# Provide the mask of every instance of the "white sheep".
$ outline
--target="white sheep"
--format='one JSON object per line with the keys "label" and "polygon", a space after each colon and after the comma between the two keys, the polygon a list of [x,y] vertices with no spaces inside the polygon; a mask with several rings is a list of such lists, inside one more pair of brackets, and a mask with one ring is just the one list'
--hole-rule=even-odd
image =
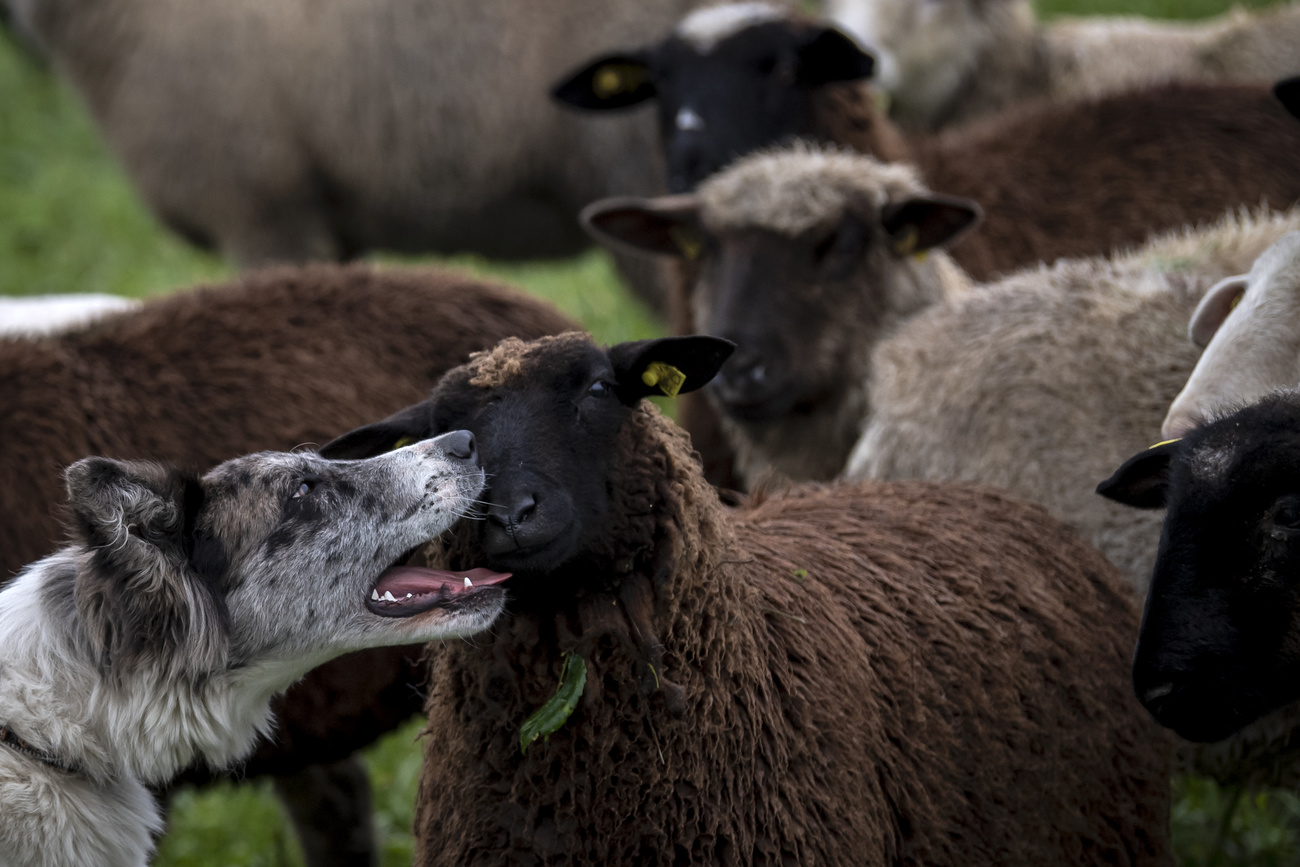
{"label": "white sheep", "polygon": [[879,59],[879,81],[892,97],[891,112],[903,123],[928,130],[981,116],[1033,97],[1066,99],[1095,96],[1172,81],[1216,83],[1272,80],[1300,71],[1300,3],[1291,2],[1253,13],[1238,8],[1205,22],[1157,21],[1134,16],[1116,17],[1062,18],[1045,25],[1036,20],[1030,0],[829,0],[829,15],[863,42]]}
{"label": "white sheep", "polygon": [[137,308],[141,302],[119,296],[103,294],[68,294],[24,297],[0,297],[0,336],[36,336],[79,328],[109,313]]}
{"label": "white sheep", "polygon": [[1188,328],[1191,341],[1205,350],[1188,380],[1170,407],[1162,428],[1162,437],[1174,440],[1227,408],[1253,402],[1281,387],[1300,385],[1300,232],[1284,236],[1256,260],[1248,273],[1227,278],[1214,286],[1203,298],[1193,314]]}

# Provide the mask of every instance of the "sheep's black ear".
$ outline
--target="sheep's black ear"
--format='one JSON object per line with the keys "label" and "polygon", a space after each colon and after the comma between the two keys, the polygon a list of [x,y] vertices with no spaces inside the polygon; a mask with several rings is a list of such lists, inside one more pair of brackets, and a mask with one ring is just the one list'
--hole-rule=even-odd
{"label": "sheep's black ear", "polygon": [[1292,115],[1300,119],[1300,76],[1280,80],[1274,85],[1273,92],[1275,96]]}
{"label": "sheep's black ear", "polygon": [[864,50],[850,37],[836,28],[818,27],[810,35],[810,39],[798,50],[799,64],[797,80],[800,85],[812,87],[835,82],[869,79],[874,72],[875,58]]}
{"label": "sheep's black ear", "polygon": [[90,568],[79,571],[73,594],[82,627],[95,651],[101,670],[120,673],[145,662],[173,670],[212,671],[222,663],[225,607],[212,580],[220,575],[205,574],[202,567],[224,561],[208,549],[195,564],[196,528],[205,500],[203,485],[195,475],[148,462],[130,462],[94,457],[81,460],[66,469],[65,480],[78,534],[92,555]]}
{"label": "sheep's black ear", "polygon": [[707,236],[699,223],[699,201],[693,193],[647,199],[626,197],[608,198],[590,204],[581,212],[580,219],[583,226],[594,239],[608,247],[636,252],[670,255],[693,260],[702,254]]}
{"label": "sheep's black ear", "polygon": [[699,389],[711,381],[735,349],[735,343],[705,334],[621,343],[610,348],[608,354],[617,376],[616,392],[623,403],[630,405],[645,397],[661,394],[671,396]]}
{"label": "sheep's black ear", "polygon": [[949,243],[982,221],[982,208],[972,200],[938,194],[927,194],[889,205],[882,209],[881,222],[890,239],[893,252],[900,256],[924,252],[937,246]]}
{"label": "sheep's black ear", "polygon": [[1171,440],[1153,446],[1131,457],[1110,477],[1097,486],[1096,493],[1120,503],[1142,509],[1165,508],[1170,464],[1181,447],[1182,440]]}
{"label": "sheep's black ear", "polygon": [[323,457],[333,460],[345,460],[369,458],[424,439],[434,435],[432,401],[424,401],[398,411],[384,420],[357,428],[338,437],[323,446],[318,453]]}
{"label": "sheep's black ear", "polygon": [[657,89],[654,83],[650,64],[643,51],[624,54],[614,54],[600,58],[568,76],[553,87],[550,95],[557,101],[577,108],[594,111],[615,110],[633,106],[657,96]]}

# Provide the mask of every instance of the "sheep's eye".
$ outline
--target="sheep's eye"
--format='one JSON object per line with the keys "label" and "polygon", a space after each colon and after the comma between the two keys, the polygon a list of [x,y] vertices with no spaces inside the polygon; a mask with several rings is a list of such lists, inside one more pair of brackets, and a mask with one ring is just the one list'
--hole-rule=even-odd
{"label": "sheep's eye", "polygon": [[292,499],[298,499],[306,496],[314,489],[316,482],[312,480],[303,480],[300,484],[292,496]]}
{"label": "sheep's eye", "polygon": [[599,399],[603,399],[607,397],[611,390],[607,383],[600,381],[596,381],[588,388],[588,395]]}
{"label": "sheep's eye", "polygon": [[1272,511],[1272,517],[1275,525],[1288,528],[1300,530],[1300,496],[1290,495],[1279,499],[1275,504]]}

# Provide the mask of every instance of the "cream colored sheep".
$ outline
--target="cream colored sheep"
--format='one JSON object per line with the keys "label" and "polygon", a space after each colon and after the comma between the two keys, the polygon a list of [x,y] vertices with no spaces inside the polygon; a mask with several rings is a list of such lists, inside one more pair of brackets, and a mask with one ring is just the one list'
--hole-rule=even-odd
{"label": "cream colored sheep", "polygon": [[878,58],[880,83],[892,96],[891,114],[914,128],[933,129],[978,117],[1034,97],[1065,99],[1087,97],[1172,81],[1216,83],[1273,80],[1300,71],[1300,3],[1291,2],[1253,13],[1238,9],[1203,22],[1172,22],[1133,17],[1061,18],[1046,24],[1036,21],[1031,0],[829,0],[829,15],[863,42]]}

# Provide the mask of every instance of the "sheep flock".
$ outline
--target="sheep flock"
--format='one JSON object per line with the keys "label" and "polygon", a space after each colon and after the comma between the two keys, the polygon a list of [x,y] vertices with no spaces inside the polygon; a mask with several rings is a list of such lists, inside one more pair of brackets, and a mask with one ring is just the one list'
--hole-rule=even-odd
{"label": "sheep flock", "polygon": [[[64,472],[85,458],[159,462],[196,476],[243,454],[305,450],[313,461],[365,461],[444,434],[485,486],[453,527],[405,552],[356,604],[381,617],[419,617],[498,581],[506,602],[488,628],[439,644],[359,649],[265,692],[276,721],[246,756],[195,763],[150,792],[169,821],[143,865],[240,863],[239,851],[314,867],[417,865],[1157,865],[1293,863],[1299,832],[1300,734],[1300,218],[1300,1],[1206,2],[1198,20],[1093,14],[1094,0],[1052,16],[1031,0],[647,0],[643,2],[460,0],[174,3],[152,0],[0,0],[0,114],[0,590],[85,531]],[[47,823],[74,838],[102,781],[56,755],[63,731],[26,731],[33,672],[0,668],[0,790],[51,804]],[[200,590],[237,557],[274,563],[284,531],[223,551],[185,518],[203,504],[182,501],[178,515],[120,522],[120,545],[157,546]],[[305,526],[357,492],[335,488],[313,476],[256,525]],[[42,622],[73,637],[112,617],[80,590],[41,589]],[[123,679],[106,656],[78,727],[99,728]],[[284,630],[317,617],[311,593],[266,598]],[[175,604],[145,570],[111,593]],[[148,655],[153,633],[122,622],[105,639]],[[63,867],[57,856],[25,844],[0,867]],[[254,784],[258,793],[257,822],[227,806]],[[153,830],[158,810],[117,803]],[[0,839],[26,833],[0,810]],[[205,810],[220,827],[190,831]]]}

